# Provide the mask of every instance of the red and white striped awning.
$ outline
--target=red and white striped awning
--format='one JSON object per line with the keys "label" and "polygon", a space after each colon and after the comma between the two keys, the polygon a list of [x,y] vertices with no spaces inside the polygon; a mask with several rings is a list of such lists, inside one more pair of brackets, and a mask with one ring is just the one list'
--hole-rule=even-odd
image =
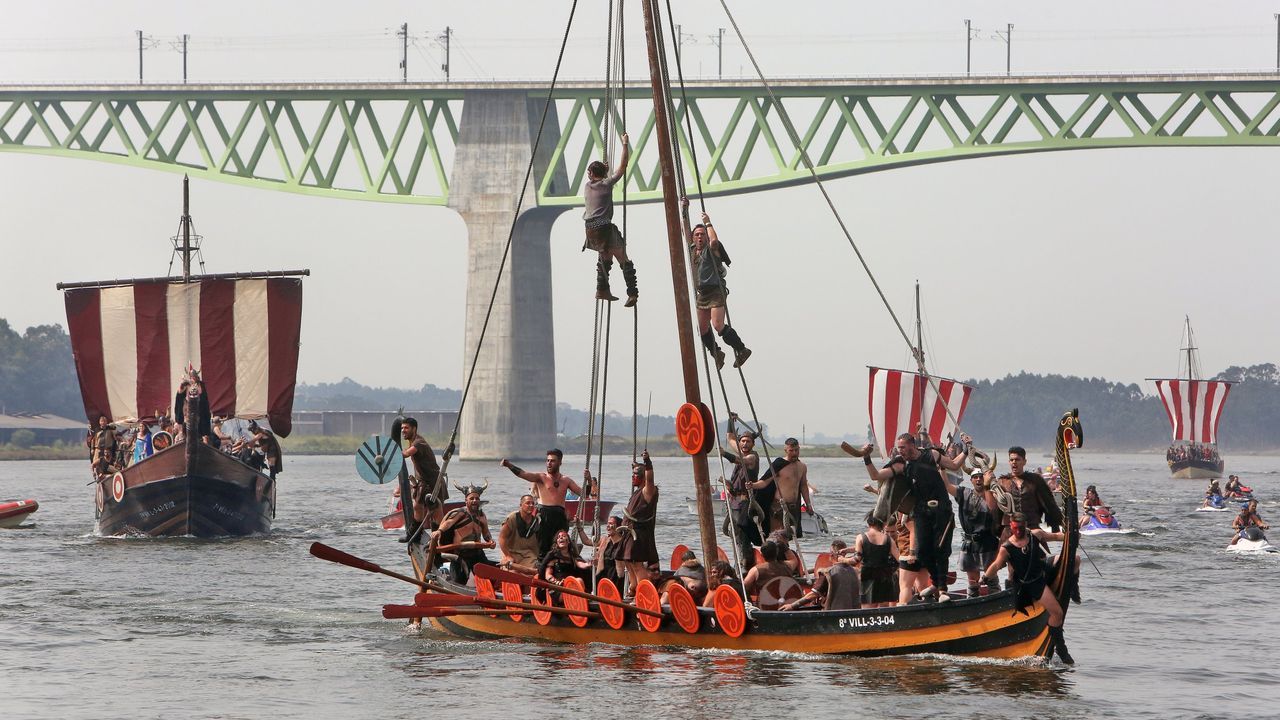
{"label": "red and white striped awning", "polygon": [[[890,457],[897,437],[903,433],[914,433],[921,422],[935,445],[941,445],[949,435],[954,433],[958,422],[962,417],[973,388],[961,382],[936,376],[931,376],[938,388],[937,393],[924,375],[912,372],[870,367],[869,400],[869,419],[876,442],[883,457]],[[948,407],[955,418],[954,423],[947,413]],[[939,401],[939,396],[945,400],[945,404]]]}
{"label": "red and white striped awning", "polygon": [[208,392],[212,415],[269,419],[272,430],[283,437],[290,433],[300,338],[302,283],[296,276],[246,279],[195,279],[188,283],[159,280],[138,281],[111,287],[85,287],[66,290],[65,300],[70,336],[86,414],[92,424],[102,415],[115,420],[138,418],[170,410],[185,368],[190,364],[200,371]]}
{"label": "red and white striped awning", "polygon": [[1225,381],[1174,379],[1153,379],[1165,408],[1171,425],[1173,441],[1185,441],[1199,443],[1216,443],[1216,435],[1227,396],[1233,383]]}

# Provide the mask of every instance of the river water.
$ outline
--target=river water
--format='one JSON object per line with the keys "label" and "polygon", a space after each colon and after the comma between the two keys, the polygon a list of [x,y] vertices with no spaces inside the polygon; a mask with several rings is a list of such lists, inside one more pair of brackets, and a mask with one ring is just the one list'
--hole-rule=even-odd
{"label": "river water", "polygon": [[[1092,454],[1085,449],[1074,454],[1079,485],[1095,484],[1132,535],[1085,537],[1083,546],[1103,577],[1085,562],[1084,604],[1071,608],[1066,630],[1076,667],[935,657],[867,659],[818,657],[797,652],[755,654],[457,641],[380,618],[382,603],[412,603],[412,585],[313,559],[306,550],[316,540],[405,572],[404,548],[378,526],[389,490],[359,481],[350,457],[291,457],[282,476],[276,529],[267,537],[205,541],[96,537],[85,465],[78,462],[0,462],[0,500],[36,498],[42,504],[27,528],[0,532],[0,718],[285,718],[562,717],[570,714],[710,718],[875,716],[880,717],[1275,717],[1280,665],[1271,649],[1280,646],[1280,615],[1271,603],[1280,579],[1280,555],[1240,556],[1226,553],[1232,513],[1196,513],[1202,482],[1169,480],[1161,456]],[[846,539],[870,504],[861,462],[817,458],[808,463],[819,510]],[[659,547],[665,553],[678,541],[698,547],[696,525],[682,499],[693,492],[687,459],[655,459],[661,489]],[[450,467],[453,483],[491,478],[489,515],[496,526],[527,485],[491,463],[456,462]],[[1263,518],[1280,514],[1280,457],[1231,457],[1227,462],[1259,494]],[[621,496],[627,458],[605,458],[605,496]],[[566,458],[565,468],[581,468],[582,458]]]}

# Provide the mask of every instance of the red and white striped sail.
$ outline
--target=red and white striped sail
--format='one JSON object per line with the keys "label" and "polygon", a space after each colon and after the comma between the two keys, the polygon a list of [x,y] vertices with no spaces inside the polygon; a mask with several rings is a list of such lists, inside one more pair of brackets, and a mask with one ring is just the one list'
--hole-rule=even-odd
{"label": "red and white striped sail", "polygon": [[[938,389],[936,393],[926,376],[912,372],[870,367],[869,400],[869,419],[879,449],[884,457],[889,457],[897,437],[903,433],[914,433],[921,422],[935,446],[942,444],[949,434],[954,434],[958,422],[962,418],[973,388],[961,382],[932,375]],[[955,422],[947,413],[948,406]],[[945,403],[939,401],[940,395]]]}
{"label": "red and white striped sail", "polygon": [[1199,443],[1216,443],[1216,435],[1227,396],[1233,383],[1226,381],[1174,379],[1154,379],[1160,397],[1164,405],[1171,425],[1173,441],[1185,441]]}
{"label": "red and white striped sail", "polygon": [[301,278],[291,277],[241,279],[194,279],[188,283],[159,280],[137,281],[116,286],[66,289],[65,302],[72,345],[86,416],[93,423],[102,415],[115,420],[144,417],[170,409],[185,368],[190,364],[199,370],[206,386],[212,415],[246,418],[268,418],[273,431],[282,436],[289,435],[299,349],[302,300]]}

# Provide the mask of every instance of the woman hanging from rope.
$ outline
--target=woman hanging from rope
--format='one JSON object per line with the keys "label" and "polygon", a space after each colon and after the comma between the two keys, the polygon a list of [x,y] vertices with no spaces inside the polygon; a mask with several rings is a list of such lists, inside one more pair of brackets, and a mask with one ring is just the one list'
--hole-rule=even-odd
{"label": "woman hanging from rope", "polygon": [[[725,268],[731,261],[710,221],[709,215],[704,211],[702,215],[702,223],[694,226],[689,233],[692,238],[691,249],[694,268],[697,315],[702,342],[715,358],[717,369],[722,369],[726,355],[716,342],[712,333],[712,327],[735,352],[734,368],[741,367],[752,353],[744,344],[734,329],[726,323],[728,289],[724,281]],[[688,198],[681,199],[687,217]]]}
{"label": "woman hanging from rope", "polygon": [[609,274],[615,257],[621,266],[626,285],[628,298],[625,304],[628,308],[637,304],[638,294],[635,265],[627,258],[625,238],[613,221],[613,187],[624,177],[630,157],[629,137],[625,132],[622,136],[622,155],[617,168],[612,174],[608,174],[608,166],[602,161],[593,161],[588,167],[588,177],[583,190],[585,205],[584,217],[586,238],[583,249],[592,249],[598,252],[596,300],[616,301],[609,288]]}

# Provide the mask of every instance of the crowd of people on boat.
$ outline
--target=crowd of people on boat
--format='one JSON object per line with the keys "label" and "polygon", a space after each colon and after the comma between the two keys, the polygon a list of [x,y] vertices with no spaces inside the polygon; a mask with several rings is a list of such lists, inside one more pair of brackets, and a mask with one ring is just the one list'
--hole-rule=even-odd
{"label": "crowd of people on boat", "polygon": [[[948,481],[946,471],[965,472],[964,444],[941,449],[910,433],[898,437],[889,460],[877,466],[870,445],[860,449],[877,503],[851,544],[837,537],[810,569],[799,551],[801,499],[810,508],[807,474],[796,440],[787,439],[785,454],[762,471],[751,431],[738,432],[731,418],[727,457],[735,469],[726,481],[729,512],[721,530],[730,539],[735,563],[724,556],[706,564],[691,551],[684,552],[664,570],[654,534],[660,492],[648,452],[632,464],[631,494],[621,515],[608,518],[595,544],[585,530],[583,513],[571,518],[564,505],[567,493],[594,499],[598,484],[586,468],[580,483],[562,472],[563,452],[548,450],[543,471],[529,471],[504,458],[501,465],[530,487],[515,510],[505,516],[494,539],[480,497],[485,487],[462,487],[465,505],[442,515],[445,493],[434,454],[411,423],[403,429],[407,458],[412,460],[415,523],[434,530],[427,551],[437,565],[447,557],[454,580],[465,581],[461,568],[490,564],[558,584],[577,576],[587,588],[607,577],[629,598],[641,580],[650,580],[665,598],[673,583],[681,583],[696,602],[709,605],[717,587],[728,582],[743,598],[763,609],[782,610],[870,608],[949,601],[953,595],[976,596],[998,591],[1002,569],[1006,588],[1016,588],[1019,608],[1038,602],[1046,608],[1052,641],[1063,661],[1070,661],[1061,630],[1064,613],[1049,585],[1057,575],[1059,558],[1049,552],[1047,542],[1064,540],[1064,517],[1052,490],[1042,475],[1026,470],[1026,450],[1015,446],[1007,452],[1011,472],[997,476],[987,467],[971,470],[967,484]],[[967,575],[967,589],[948,590],[955,528],[961,535],[961,570]],[[1066,587],[1078,603],[1078,557]],[[1085,505],[1102,507],[1095,487]],[[589,558],[582,551],[590,545],[594,551]],[[484,552],[497,548],[497,560]]]}
{"label": "crowd of people on boat", "polygon": [[1183,444],[1170,446],[1167,451],[1166,456],[1167,461],[1171,465],[1190,461],[1216,463],[1220,462],[1221,458],[1216,446],[1197,444]]}
{"label": "crowd of people on boat", "polygon": [[195,385],[197,413],[196,424],[201,442],[232,456],[254,469],[269,473],[273,480],[283,469],[283,457],[279,442],[273,431],[254,420],[243,421],[211,415],[203,382],[196,376],[194,381],[183,379],[172,407],[138,419],[128,418],[115,422],[104,416],[98,418],[97,426],[91,425],[86,434],[85,443],[90,455],[91,470],[99,482],[186,439],[185,400],[189,388]]}

